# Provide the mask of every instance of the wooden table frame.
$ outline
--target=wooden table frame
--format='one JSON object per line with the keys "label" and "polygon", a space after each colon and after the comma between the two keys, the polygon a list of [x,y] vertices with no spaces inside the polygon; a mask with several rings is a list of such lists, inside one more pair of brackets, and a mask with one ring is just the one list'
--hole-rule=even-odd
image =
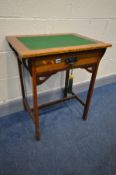
{"label": "wooden table frame", "polygon": [[[100,41],[95,44],[80,46],[61,48],[45,49],[33,51],[31,51],[27,48],[21,43],[17,40],[17,36],[8,36],[7,39],[9,43],[10,46],[16,55],[18,62],[19,71],[21,86],[22,95],[23,99],[23,103],[25,110],[29,112],[30,115],[33,119],[35,126],[35,136],[38,141],[40,138],[39,116],[38,107],[38,103],[37,86],[43,83],[51,76],[56,73],[60,71],[66,71],[65,85],[64,90],[64,96],[62,99],[39,106],[39,109],[44,107],[47,106],[62,102],[71,98],[75,98],[84,106],[83,119],[84,120],[88,119],[87,118],[88,113],[91,99],[93,92],[95,82],[98,69],[100,61],[104,54],[106,50],[106,48],[111,46],[111,44],[108,44]],[[70,70],[72,67],[72,65],[68,64],[66,64],[64,60],[70,57],[77,57],[78,59],[76,63],[73,66],[74,70],[76,68],[81,68],[91,73],[91,78],[89,87],[86,100],[84,103],[74,92],[72,92],[72,96],[67,96],[67,89],[69,78],[69,74]],[[32,78],[33,96],[33,108],[30,107],[27,101],[24,88],[23,75],[23,69],[24,67],[29,71]],[[43,66],[41,60],[47,60],[49,59],[52,63],[56,58],[60,58],[59,57],[63,60],[63,62],[59,64],[53,64],[52,66],[51,64]],[[42,79],[41,81],[40,77],[44,77],[43,81]],[[51,65],[51,69],[50,68]]]}

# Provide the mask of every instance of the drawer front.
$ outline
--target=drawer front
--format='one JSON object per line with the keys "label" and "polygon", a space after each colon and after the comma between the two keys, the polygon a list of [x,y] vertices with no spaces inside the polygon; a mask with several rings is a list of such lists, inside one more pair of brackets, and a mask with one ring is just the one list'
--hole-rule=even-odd
{"label": "drawer front", "polygon": [[95,64],[100,58],[100,52],[98,50],[95,50],[91,51],[86,51],[75,53],[64,54],[54,55],[43,57],[35,58],[33,62],[33,66],[36,68],[36,72],[41,74],[46,72],[50,72],[63,70],[68,69],[80,67],[87,65]]}

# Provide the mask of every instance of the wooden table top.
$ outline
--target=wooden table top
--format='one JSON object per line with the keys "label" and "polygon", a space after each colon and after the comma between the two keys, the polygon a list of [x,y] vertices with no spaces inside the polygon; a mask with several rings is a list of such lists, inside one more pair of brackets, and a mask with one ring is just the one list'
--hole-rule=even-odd
{"label": "wooden table top", "polygon": [[21,58],[27,58],[39,56],[54,54],[59,54],[71,52],[77,52],[87,50],[91,50],[95,49],[106,48],[111,46],[111,44],[105,43],[104,42],[95,40],[78,34],[55,34],[53,35],[33,35],[7,36],[7,40],[11,46],[18,54]]}

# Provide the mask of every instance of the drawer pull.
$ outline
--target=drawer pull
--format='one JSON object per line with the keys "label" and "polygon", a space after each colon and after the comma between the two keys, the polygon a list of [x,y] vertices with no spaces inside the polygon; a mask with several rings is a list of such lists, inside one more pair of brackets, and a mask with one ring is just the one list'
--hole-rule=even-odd
{"label": "drawer pull", "polygon": [[69,57],[71,58],[66,58],[65,61],[67,64],[73,64],[79,59],[76,57]]}

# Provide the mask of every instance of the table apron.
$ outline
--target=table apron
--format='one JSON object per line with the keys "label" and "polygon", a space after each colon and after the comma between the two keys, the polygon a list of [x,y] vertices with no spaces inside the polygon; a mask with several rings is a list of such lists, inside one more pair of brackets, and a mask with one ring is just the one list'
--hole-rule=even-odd
{"label": "table apron", "polygon": [[[30,58],[29,62],[30,70],[34,67],[36,73],[39,75],[46,74],[44,73],[56,72],[69,69],[82,67],[95,64],[101,60],[102,54],[101,50],[93,50],[91,51],[87,51],[75,53],[61,54],[48,56],[40,57],[33,58],[32,61]],[[66,59],[68,59],[69,58],[77,58],[77,60],[72,64],[70,64],[66,63]],[[57,60],[59,61],[57,64]]]}

